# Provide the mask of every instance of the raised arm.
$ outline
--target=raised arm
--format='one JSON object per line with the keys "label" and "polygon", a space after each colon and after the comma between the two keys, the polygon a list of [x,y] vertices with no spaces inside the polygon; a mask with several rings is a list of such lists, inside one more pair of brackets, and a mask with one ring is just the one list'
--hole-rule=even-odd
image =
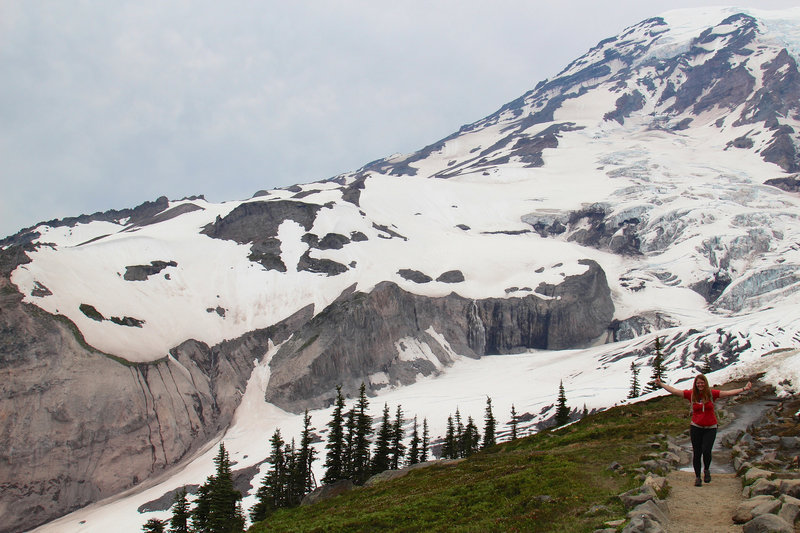
{"label": "raised arm", "polygon": [[737,395],[749,390],[752,388],[751,382],[748,382],[743,388],[730,390],[720,391],[720,397],[725,398],[723,397],[728,397]]}
{"label": "raised arm", "polygon": [[679,397],[683,397],[683,391],[671,386],[664,383],[658,378],[656,378],[655,383],[662,388],[666,390],[670,393]]}

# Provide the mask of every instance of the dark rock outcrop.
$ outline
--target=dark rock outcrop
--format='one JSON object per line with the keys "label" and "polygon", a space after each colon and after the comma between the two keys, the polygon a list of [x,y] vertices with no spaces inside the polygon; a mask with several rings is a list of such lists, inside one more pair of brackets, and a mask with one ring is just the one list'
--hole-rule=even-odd
{"label": "dark rock outcrop", "polygon": [[[391,384],[411,384],[420,375],[429,375],[451,362],[450,352],[431,331],[443,337],[455,353],[476,357],[488,354],[506,354],[528,349],[560,349],[582,345],[603,334],[611,321],[614,309],[604,271],[594,261],[582,261],[588,268],[584,274],[568,277],[559,285],[542,285],[539,290],[545,297],[530,295],[520,298],[492,298],[472,300],[453,294],[438,298],[424,297],[407,292],[390,282],[379,283],[370,293],[348,291],[299,330],[280,348],[271,361],[272,371],[266,399],[282,408],[296,412],[329,404],[333,398],[335,386],[341,384],[345,394],[356,394],[361,383],[365,382],[370,392],[385,386],[385,382],[370,383],[369,376],[381,372]],[[426,343],[438,361],[405,356],[404,346],[408,342]]]}
{"label": "dark rock outcrop", "polygon": [[164,261],[157,260],[151,261],[150,265],[139,265],[127,266],[123,279],[130,281],[144,281],[149,277],[157,274],[168,267],[176,267],[177,263],[174,261]]}

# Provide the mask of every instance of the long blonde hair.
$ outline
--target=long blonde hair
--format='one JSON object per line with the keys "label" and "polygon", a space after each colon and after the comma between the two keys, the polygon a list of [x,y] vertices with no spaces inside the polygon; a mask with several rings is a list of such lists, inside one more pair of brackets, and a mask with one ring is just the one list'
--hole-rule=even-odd
{"label": "long blonde hair", "polygon": [[[700,402],[704,403],[707,402],[712,401],[712,395],[710,387],[706,376],[702,374],[698,374],[693,381],[693,385],[692,389],[691,400],[693,402]],[[705,386],[702,392],[697,388],[697,379],[703,380]]]}

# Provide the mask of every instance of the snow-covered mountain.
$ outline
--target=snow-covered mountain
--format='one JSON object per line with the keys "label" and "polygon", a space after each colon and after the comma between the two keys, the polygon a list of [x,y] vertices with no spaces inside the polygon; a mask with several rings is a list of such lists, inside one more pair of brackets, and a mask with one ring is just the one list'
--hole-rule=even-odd
{"label": "snow-covered mountain", "polygon": [[40,528],[45,531],[138,531],[146,518],[167,516],[164,510],[139,515],[137,508],[186,483],[201,483],[210,472],[216,443],[223,438],[237,467],[255,476],[276,426],[288,437],[299,432],[301,410],[308,408],[318,429],[326,424],[336,384],[351,396],[366,382],[377,414],[384,402],[401,405],[408,416],[428,417],[435,436],[456,408],[479,419],[488,395],[502,424],[513,403],[531,431],[550,416],[560,380],[573,407],[603,408],[626,399],[631,362],[646,365],[660,336],[671,380],[689,376],[705,363],[718,370],[715,380],[756,371],[787,393],[800,384],[798,307],[800,250],[800,147],[800,9],[777,12],[715,8],[671,12],[642,22],[602,42],[555,76],[493,114],[415,153],[393,156],[328,180],[258,193],[248,200],[213,204],[199,197],[175,201],[163,199],[132,209],[45,223],[0,241],[0,354],[3,456],[0,462],[2,531],[16,531],[99,501]]}

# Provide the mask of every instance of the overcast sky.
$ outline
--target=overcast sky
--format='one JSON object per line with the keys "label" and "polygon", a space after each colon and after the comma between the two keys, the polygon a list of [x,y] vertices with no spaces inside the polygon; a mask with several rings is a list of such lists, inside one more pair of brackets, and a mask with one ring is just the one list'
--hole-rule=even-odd
{"label": "overcast sky", "polygon": [[[163,195],[173,199],[202,194],[212,202],[246,199],[259,190],[324,179],[398,152],[411,152],[489,114],[554,74],[601,40],[641,20],[678,7],[692,7],[697,2],[636,0],[543,2],[534,0],[270,1],[124,0],[0,0],[0,238],[44,220],[135,206]],[[792,7],[795,2],[760,0],[753,7],[765,9]],[[705,6],[730,3],[708,1]]]}

